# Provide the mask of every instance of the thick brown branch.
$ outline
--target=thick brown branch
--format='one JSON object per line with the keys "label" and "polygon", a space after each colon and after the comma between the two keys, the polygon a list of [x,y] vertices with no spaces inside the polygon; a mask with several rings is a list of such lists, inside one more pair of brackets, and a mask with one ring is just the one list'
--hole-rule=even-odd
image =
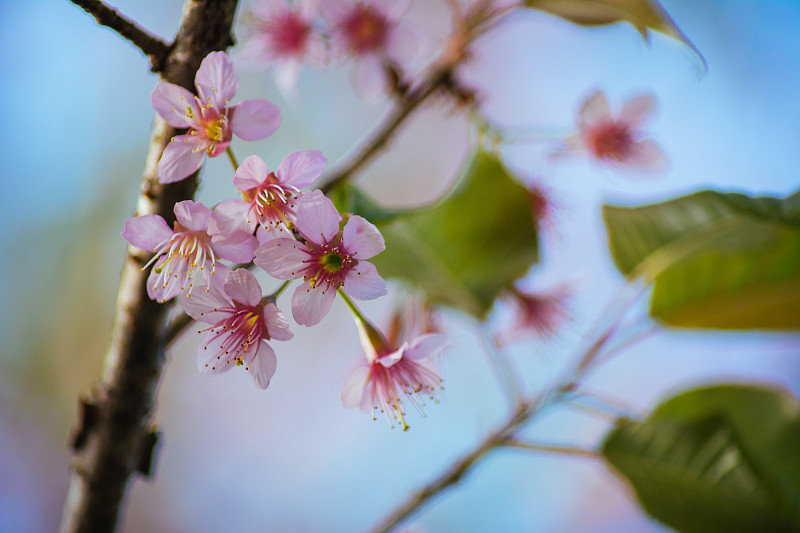
{"label": "thick brown branch", "polygon": [[70,0],[75,4],[94,17],[99,24],[113,30],[136,46],[146,55],[150,58],[152,72],[160,72],[163,68],[165,60],[170,50],[170,46],[160,39],[142,28],[135,22],[122,15],[116,10],[99,0]]}
{"label": "thick brown branch", "polygon": [[[114,323],[102,378],[90,397],[83,400],[82,415],[73,434],[72,475],[61,527],[62,533],[85,532],[110,532],[115,529],[120,508],[131,477],[135,472],[149,473],[157,438],[151,421],[156,389],[164,364],[165,319],[169,306],[156,303],[148,297],[146,287],[147,273],[141,270],[150,256],[130,247],[123,267]],[[202,59],[211,51],[226,49],[232,42],[230,31],[237,0],[187,0],[179,32],[163,63],[162,79],[192,89],[193,79]],[[197,174],[179,182],[165,185],[158,182],[156,170],[160,156],[176,131],[160,118],[155,118],[136,214],[157,214],[169,221],[174,220],[173,207],[176,202],[193,197],[197,184]]]}

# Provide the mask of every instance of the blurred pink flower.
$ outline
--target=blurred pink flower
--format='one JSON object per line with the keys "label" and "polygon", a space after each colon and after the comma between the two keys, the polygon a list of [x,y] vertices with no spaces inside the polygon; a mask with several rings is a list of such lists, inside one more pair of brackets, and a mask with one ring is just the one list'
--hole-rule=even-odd
{"label": "blurred pink flower", "polygon": [[175,204],[174,211],[177,219],[172,230],[161,216],[149,214],[127,220],[121,235],[129,244],[155,253],[154,257],[144,266],[154,265],[147,283],[148,296],[152,299],[164,302],[187,289],[191,295],[194,276],[201,272],[207,288],[222,283],[215,280],[220,274],[224,278],[230,268],[216,261],[217,256],[235,262],[248,262],[253,258],[254,242],[245,241],[232,245],[215,245],[207,231],[212,210],[199,202],[187,200]]}
{"label": "blurred pink flower", "polygon": [[229,273],[224,283],[224,292],[214,288],[208,292],[200,292],[193,296],[187,295],[180,299],[181,306],[192,318],[212,325],[205,329],[209,334],[198,350],[198,367],[203,374],[218,374],[237,366],[243,366],[257,386],[262,389],[266,389],[276,369],[277,362],[275,352],[267,342],[274,339],[284,341],[293,337],[286,319],[274,303],[262,304],[262,290],[254,275],[246,269],[238,269]]}
{"label": "blurred pink flower", "polygon": [[379,91],[386,80],[383,63],[390,62],[400,65],[405,64],[417,54],[420,43],[419,33],[414,26],[401,18],[409,6],[408,0],[327,0],[320,5],[323,17],[330,28],[334,55],[355,59],[356,63],[354,74],[354,84],[357,92],[363,97],[368,97]]}
{"label": "blurred pink flower", "polygon": [[270,137],[280,125],[280,111],[277,106],[265,100],[257,99],[246,100],[231,107],[228,102],[237,94],[239,83],[231,60],[225,52],[211,52],[202,62],[195,79],[198,96],[194,95],[182,87],[166,82],[159,82],[151,95],[151,101],[154,108],[167,123],[176,128],[189,128],[189,133],[174,137],[165,149],[158,166],[157,174],[160,182],[167,183],[182,180],[199,169],[204,161],[204,154],[214,158],[226,150],[234,133],[244,140],[253,141]]}
{"label": "blurred pink flower", "polygon": [[239,167],[233,179],[233,183],[242,194],[243,199],[226,200],[215,208],[209,227],[209,232],[213,237],[215,243],[234,244],[251,237],[258,227],[268,231],[285,231],[287,223],[294,223],[296,202],[300,195],[302,189],[314,182],[321,174],[328,160],[318,151],[310,150],[289,154],[281,163],[276,172],[269,172],[265,162],[259,157],[254,155],[246,158]]}
{"label": "blurred pink flower", "polygon": [[514,287],[509,290],[510,295],[506,300],[511,306],[514,316],[512,325],[498,335],[498,339],[502,344],[518,338],[532,335],[544,338],[554,335],[556,331],[569,316],[566,306],[566,301],[571,293],[567,285],[562,284],[545,291],[535,292],[523,291]]}
{"label": "blurred pink flower", "polygon": [[276,84],[286,98],[290,98],[294,96],[302,64],[320,68],[324,64],[326,51],[322,36],[314,28],[316,17],[316,2],[308,0],[290,3],[285,0],[255,0],[245,22],[249,29],[249,38],[240,53],[240,57],[248,63],[257,64],[269,63],[275,66]]}
{"label": "blurred pink flower", "polygon": [[295,227],[304,238],[305,243],[287,238],[278,238],[264,242],[256,251],[255,263],[275,278],[288,280],[301,278],[305,281],[295,291],[292,303],[293,318],[301,325],[312,326],[318,323],[328,312],[339,288],[352,297],[361,300],[370,300],[386,294],[386,285],[374,266],[366,260],[386,249],[383,238],[375,226],[360,216],[350,216],[343,230],[339,230],[341,218],[332,202],[319,190],[303,193],[297,205]]}
{"label": "blurred pink flower", "polygon": [[376,409],[383,413],[392,428],[393,420],[399,422],[405,430],[409,429],[404,417],[406,413],[402,395],[424,416],[423,408],[425,403],[421,393],[428,395],[430,399],[435,400],[434,393],[441,388],[442,380],[434,368],[431,360],[446,347],[447,339],[444,334],[429,334],[416,338],[410,343],[404,343],[398,348],[392,348],[380,331],[370,324],[357,320],[360,340],[366,356],[366,362],[356,367],[347,378],[341,390],[341,401],[345,408],[359,407],[363,412],[372,409],[374,419]]}
{"label": "blurred pink flower", "polygon": [[661,149],[654,141],[647,139],[642,127],[655,109],[655,98],[650,95],[639,96],[626,102],[617,118],[611,115],[608,102],[602,91],[595,91],[583,103],[579,111],[578,120],[579,133],[565,140],[567,151],[586,151],[597,160],[611,165],[630,169],[660,171],[665,167],[666,159]]}

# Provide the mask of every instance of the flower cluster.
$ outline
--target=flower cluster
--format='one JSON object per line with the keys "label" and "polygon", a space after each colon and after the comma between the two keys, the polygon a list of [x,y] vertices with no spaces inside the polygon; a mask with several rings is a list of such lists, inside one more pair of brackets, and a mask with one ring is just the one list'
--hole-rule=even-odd
{"label": "flower cluster", "polygon": [[[152,268],[147,281],[148,296],[162,303],[176,297],[184,311],[194,319],[207,324],[207,337],[198,350],[198,367],[203,374],[217,374],[241,365],[259,388],[266,389],[277,367],[277,357],[269,342],[290,340],[293,336],[289,323],[275,303],[278,295],[291,280],[301,280],[292,297],[292,316],[297,324],[310,327],[319,323],[328,313],[337,294],[341,295],[362,323],[366,320],[350,299],[371,300],[387,293],[385,282],[369,259],[385,250],[384,240],[376,226],[360,216],[341,214],[321,190],[308,190],[323,172],[328,160],[317,150],[306,150],[288,154],[273,172],[258,155],[250,155],[236,168],[232,182],[240,197],[224,200],[213,209],[191,199],[175,204],[172,226],[162,216],[147,214],[128,219],[121,234],[129,244],[154,254],[142,269]],[[170,125],[189,128],[188,134],[175,137],[167,147],[157,170],[161,182],[177,181],[200,169],[206,155],[213,157],[227,150],[233,133],[246,140],[262,139],[276,131],[280,120],[279,108],[263,100],[247,100],[237,105],[228,104],[239,86],[231,59],[224,52],[213,52],[204,59],[196,75],[197,94],[162,81],[151,95],[154,107]],[[381,370],[375,367],[365,385],[374,389],[363,394],[370,402],[394,413],[404,426],[402,405],[392,395],[402,392],[412,398],[440,382],[432,367],[420,362],[438,350],[428,334],[395,350],[382,347],[367,353],[367,361],[379,361]],[[276,279],[287,281],[278,291],[265,297],[254,273],[234,265],[252,263]],[[352,377],[348,382],[349,397],[356,396]]]}
{"label": "flower cluster", "polygon": [[361,97],[368,97],[380,90],[386,81],[385,65],[405,65],[417,55],[420,41],[419,33],[414,26],[401,18],[410,3],[406,0],[326,0],[322,2],[303,0],[291,3],[286,0],[256,0],[246,18],[249,37],[243,48],[242,57],[248,63],[275,67],[277,87],[289,98],[295,94],[297,81],[303,64],[317,68],[330,61],[352,59],[356,64],[353,73],[354,86]]}

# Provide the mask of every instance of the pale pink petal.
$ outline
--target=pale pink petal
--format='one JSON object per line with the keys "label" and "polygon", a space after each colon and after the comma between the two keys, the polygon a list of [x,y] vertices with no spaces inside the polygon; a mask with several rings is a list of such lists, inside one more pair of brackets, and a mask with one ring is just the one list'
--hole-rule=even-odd
{"label": "pale pink petal", "polygon": [[401,65],[405,65],[411,62],[415,58],[425,54],[422,35],[415,25],[401,20],[390,32],[388,36],[387,49],[387,55],[394,61]]}
{"label": "pale pink petal", "polygon": [[632,99],[627,102],[622,109],[619,118],[620,121],[625,123],[634,128],[641,125],[655,110],[656,100],[654,96],[650,95],[644,95]]}
{"label": "pale pink petal", "polygon": [[220,374],[236,366],[236,360],[226,355],[221,347],[230,333],[225,333],[218,337],[213,332],[208,334],[205,341],[201,345],[198,350],[198,368],[202,374]]}
{"label": "pale pink petal", "polygon": [[226,52],[211,52],[202,61],[195,78],[195,83],[198,88],[198,94],[203,104],[211,103],[222,112],[227,106],[226,100],[232,99],[238,91],[239,83],[232,61]]}
{"label": "pale pink petal", "polygon": [[232,271],[231,268],[226,265],[219,262],[216,262],[213,272],[211,271],[210,262],[207,262],[204,268],[204,272],[207,272],[208,282],[210,289],[208,290],[215,290],[224,295],[224,283],[228,274]]}
{"label": "pale pink petal", "polygon": [[129,244],[151,252],[155,252],[158,245],[171,238],[174,234],[173,230],[169,228],[165,220],[160,216],[151,214],[131,218],[126,222],[121,235]]}
{"label": "pale pink petal", "polygon": [[246,367],[248,374],[256,385],[262,390],[267,388],[277,368],[277,359],[274,351],[265,340],[259,340],[256,352],[252,361],[246,363]]}
{"label": "pale pink petal", "polygon": [[177,221],[184,227],[190,230],[205,232],[207,228],[212,215],[211,209],[200,202],[196,202],[191,200],[185,200],[175,204],[174,211]]}
{"label": "pale pink petal", "polygon": [[177,301],[187,314],[196,320],[204,322],[212,325],[227,317],[229,313],[217,311],[220,308],[229,307],[230,304],[220,292],[214,289],[207,292],[205,286],[201,286],[195,288],[191,295],[184,295]]}
{"label": "pale pink petal", "polygon": [[245,268],[240,268],[228,274],[224,284],[224,290],[226,295],[232,300],[248,306],[255,306],[259,304],[263,295],[260,285],[255,277],[250,271]]}
{"label": "pale pink petal", "polygon": [[322,18],[329,27],[336,27],[349,13],[352,2],[348,2],[344,0],[325,0],[319,3],[319,11]]}
{"label": "pale pink petal", "polygon": [[303,277],[304,262],[309,256],[306,252],[307,248],[305,244],[288,238],[279,238],[265,242],[256,250],[254,263],[275,278],[288,280]]}
{"label": "pale pink petal", "polygon": [[214,210],[208,225],[208,234],[212,236],[212,243],[225,245],[238,243],[246,240],[253,235],[256,225],[256,218],[249,219],[250,209],[250,204],[242,200],[236,199],[230,199],[219,204]]}
{"label": "pale pink petal", "polygon": [[223,259],[238,263],[248,263],[253,260],[255,250],[259,245],[258,241],[255,236],[251,235],[237,242],[214,243],[212,239],[212,248],[217,255]]}
{"label": "pale pink petal", "polygon": [[268,173],[268,168],[265,162],[259,157],[255,155],[251,155],[246,158],[238,168],[233,179],[233,183],[239,191],[247,191],[261,185],[266,181]]}
{"label": "pale pink petal", "polygon": [[406,350],[405,355],[409,360],[419,361],[432,358],[444,350],[448,343],[448,339],[446,335],[442,334],[428,334],[417,338],[411,343],[410,347]]}
{"label": "pale pink petal", "polygon": [[327,314],[336,296],[336,291],[326,286],[319,286],[312,288],[310,282],[306,281],[295,290],[292,301],[292,310],[294,319],[298,324],[310,327],[315,325],[321,321]]}
{"label": "pale pink petal", "polygon": [[276,226],[258,226],[256,232],[256,236],[260,246],[268,242],[276,239],[285,238],[290,238],[294,240],[292,233],[283,224]]}
{"label": "pale pink petal", "polygon": [[403,358],[405,350],[407,349],[407,345],[405,342],[401,347],[394,351],[388,354],[381,357],[377,358],[375,362],[380,363],[383,367],[388,368],[393,366]]}
{"label": "pale pink petal", "polygon": [[610,111],[608,102],[603,92],[598,90],[591,94],[583,103],[579,111],[579,126],[581,129],[590,128],[599,122],[604,121],[610,118]]}
{"label": "pale pink petal", "polygon": [[301,70],[301,64],[296,58],[285,58],[278,63],[275,67],[275,84],[283,96],[287,101],[292,103],[296,102],[299,96],[297,86]]}
{"label": "pale pink petal", "polygon": [[341,390],[340,397],[343,407],[348,408],[361,407],[362,400],[369,377],[370,371],[370,367],[361,365],[353,369],[346,379]]}
{"label": "pale pink petal", "polygon": [[409,8],[410,0],[373,0],[373,6],[380,12],[386,16],[387,20],[391,21],[395,21],[401,18]]}
{"label": "pale pink petal", "polygon": [[369,100],[374,100],[381,92],[385,88],[386,76],[382,66],[380,57],[376,55],[369,55],[361,58],[354,67],[353,74],[353,83],[355,91],[362,99]]}
{"label": "pale pink petal", "polygon": [[361,260],[368,259],[385,250],[385,243],[383,238],[378,229],[370,222],[360,216],[352,216],[345,225],[342,238],[344,247],[354,258]]}
{"label": "pale pink petal", "polygon": [[328,242],[338,233],[341,218],[333,204],[320,190],[315,190],[304,193],[299,200],[296,212],[297,218],[296,227],[303,236],[317,244]]}
{"label": "pale pink petal", "polygon": [[301,189],[311,185],[321,174],[328,160],[318,150],[306,150],[292,153],[285,157],[281,163],[277,171],[277,175],[281,183],[288,184]]}
{"label": "pale pink petal", "polygon": [[229,110],[229,117],[232,113],[230,126],[234,134],[246,141],[254,141],[267,138],[277,130],[281,121],[280,108],[273,103],[260,99],[252,99],[243,101]]}
{"label": "pale pink petal", "polygon": [[290,330],[289,322],[275,304],[270,303],[264,306],[264,317],[268,332],[270,338],[275,340],[284,341],[290,340],[294,335]]}
{"label": "pale pink petal", "polygon": [[305,62],[311,67],[316,68],[320,68],[324,66],[327,60],[328,54],[328,49],[322,37],[316,33],[312,33],[309,38],[306,50],[306,57]]}
{"label": "pale pink petal", "polygon": [[159,162],[157,170],[157,176],[161,183],[169,183],[179,181],[187,177],[195,172],[202,166],[205,153],[203,149],[199,147],[199,141],[195,136],[189,135],[181,135],[175,137],[166,147]]}
{"label": "pale pink petal", "polygon": [[359,300],[371,300],[383,296],[387,293],[386,283],[378,273],[374,265],[365,261],[360,261],[352,269],[347,272],[344,283],[342,287],[346,294]]}
{"label": "pale pink petal", "polygon": [[643,140],[634,144],[632,154],[622,162],[626,167],[641,170],[646,170],[654,172],[660,172],[665,170],[667,165],[666,157],[660,147],[653,140]]}
{"label": "pale pink petal", "polygon": [[193,94],[184,88],[171,83],[162,81],[157,84],[151,95],[151,103],[160,116],[170,125],[177,128],[183,128],[190,127],[191,123],[187,121],[186,117],[187,113],[187,107],[190,108],[195,116],[199,116],[199,110]]}

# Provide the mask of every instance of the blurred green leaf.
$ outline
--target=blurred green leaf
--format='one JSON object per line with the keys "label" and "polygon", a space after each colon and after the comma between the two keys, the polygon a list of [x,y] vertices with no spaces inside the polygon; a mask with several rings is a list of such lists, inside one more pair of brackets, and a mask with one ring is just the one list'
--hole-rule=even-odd
{"label": "blurred green leaf", "polygon": [[633,25],[640,34],[647,40],[649,30],[657,31],[679,40],[691,48],[705,64],[701,54],[679,29],[659,3],[653,0],[526,0],[525,5],[558,16],[576,24],[587,26],[605,25],[620,22],[627,22]]}
{"label": "blurred green leaf", "polygon": [[677,530],[688,533],[771,531],[776,532],[800,531],[800,404],[796,398],[779,389],[731,385],[722,385],[688,391],[663,403],[644,421],[621,419],[607,437],[602,449],[607,461],[632,484],[641,504],[650,515]]}
{"label": "blurred green leaf", "polygon": [[800,193],[784,199],[770,198],[753,198],[742,194],[702,191],[663,203],[631,208],[603,205],[603,214],[607,229],[611,254],[620,271],[630,277],[643,276],[654,283],[650,314],[669,325],[681,327],[735,329],[750,328],[773,329],[800,329]]}
{"label": "blurred green leaf", "polygon": [[383,210],[356,188],[334,193],[340,209],[365,216],[378,226],[386,242],[386,250],[371,260],[384,277],[402,279],[423,290],[432,302],[458,308],[479,318],[483,318],[502,291],[517,279],[523,276],[538,259],[537,233],[527,190],[512,178],[500,161],[490,154],[479,150],[472,158],[456,187],[447,197],[432,207],[403,212]]}

